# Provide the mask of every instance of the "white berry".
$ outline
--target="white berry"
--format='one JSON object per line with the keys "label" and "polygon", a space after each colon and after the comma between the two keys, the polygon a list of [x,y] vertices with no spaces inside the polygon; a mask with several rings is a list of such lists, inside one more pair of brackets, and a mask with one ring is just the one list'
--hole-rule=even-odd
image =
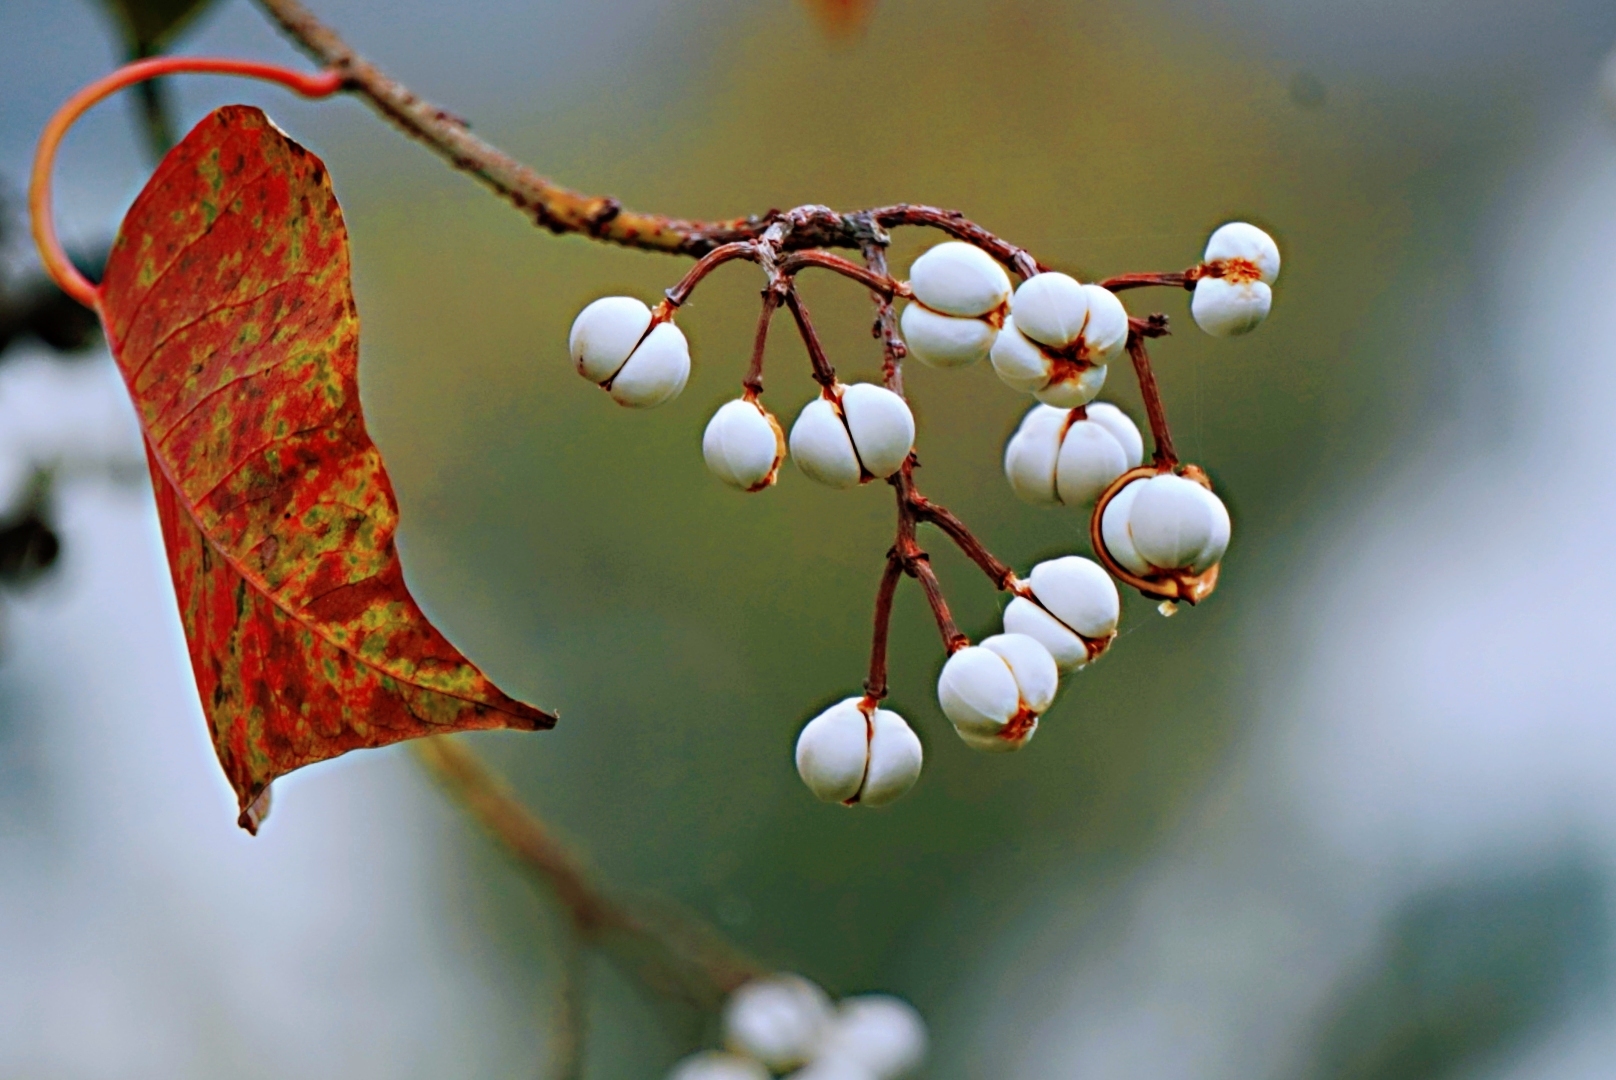
{"label": "white berry", "polygon": [[1200,278],[1196,283],[1191,303],[1191,314],[1198,326],[1213,336],[1226,337],[1250,332],[1266,318],[1272,305],[1271,285],[1280,273],[1280,255],[1277,245],[1267,233],[1248,223],[1232,222],[1222,226],[1212,234],[1205,249],[1204,262],[1216,270],[1216,274]]}
{"label": "white berry", "polygon": [[614,400],[628,407],[647,408],[666,403],[681,392],[689,376],[690,364],[688,344],[681,331],[669,321],[651,327],[652,315],[648,307],[633,297],[606,297],[590,303],[575,320],[569,336],[569,350],[578,372],[609,391]]}
{"label": "white berry", "polygon": [[912,412],[900,396],[876,385],[862,383],[849,386],[836,385],[832,398],[823,395],[805,407],[792,428],[789,441],[791,457],[808,477],[833,487],[848,489],[864,479],[889,477],[900,468],[912,448],[915,430]]}
{"label": "white berry", "polygon": [[1029,278],[1018,287],[1011,300],[1011,313],[1020,332],[1033,341],[1055,349],[1063,349],[1077,341],[1083,330],[1088,317],[1089,295],[1078,281],[1062,272],[1045,272]]}
{"label": "white berry", "polygon": [[1061,672],[1071,672],[1087,664],[1090,658],[1087,641],[1104,642],[1115,631],[1120,615],[1120,599],[1114,582],[1097,563],[1075,555],[1038,563],[1026,580],[1033,598],[1014,597],[1004,614],[1005,632],[1033,637],[1049,651]]}
{"label": "white berry", "polygon": [[981,249],[963,242],[951,241],[935,245],[913,263],[909,282],[914,301],[905,307],[900,319],[901,333],[911,356],[933,367],[950,368],[974,364],[987,356],[997,334],[996,317],[1010,296],[1010,280],[1001,266]]}
{"label": "white berry", "polygon": [[832,1004],[822,989],[802,976],[790,973],[776,973],[751,980],[736,990],[727,1001],[722,1018],[725,1044],[732,1051],[755,1059],[776,1073],[797,1067],[812,1058],[832,1017]]}
{"label": "white berry", "polygon": [[1021,634],[999,634],[954,653],[945,664],[938,683],[939,704],[962,738],[976,749],[1016,750],[1033,734],[1037,716],[1047,709],[1058,685],[1058,670],[1048,650],[1035,639]]}
{"label": "white berry", "polygon": [[592,382],[603,384],[616,374],[644,336],[650,325],[652,313],[644,303],[633,297],[616,296],[597,299],[585,307],[575,319],[569,335],[569,350],[578,372]]}
{"label": "white berry", "polygon": [[1102,542],[1107,552],[1115,561],[1134,574],[1142,576],[1152,573],[1150,565],[1135,549],[1129,529],[1129,518],[1134,500],[1145,481],[1145,477],[1130,482],[1114,495],[1106,505],[1101,522]]}
{"label": "white berry", "polygon": [[901,396],[883,387],[867,383],[855,383],[845,387],[840,394],[843,414],[855,448],[865,472],[876,478],[887,478],[900,469],[913,447],[915,426],[912,412]]}
{"label": "white berry", "polygon": [[1166,569],[1196,568],[1210,565],[1221,558],[1229,539],[1228,515],[1220,500],[1194,481],[1168,473],[1145,480],[1133,501],[1128,520],[1129,535],[1140,557],[1154,566]]}
{"label": "white berry", "polygon": [[1083,286],[1088,302],[1088,318],[1082,332],[1083,358],[1094,364],[1108,364],[1123,352],[1130,329],[1128,313],[1120,300],[1114,293],[1098,285],[1089,284]]}
{"label": "white berry", "polygon": [[1254,330],[1268,315],[1272,302],[1272,293],[1268,284],[1257,280],[1233,281],[1223,278],[1203,277],[1196,282],[1191,301],[1191,314],[1198,327],[1214,337],[1236,336]]}
{"label": "white berry", "polygon": [[1230,540],[1231,526],[1226,507],[1215,495],[1194,481],[1168,473],[1129,483],[1111,500],[1102,519],[1102,540],[1111,556],[1135,574],[1146,575],[1154,568],[1202,573],[1221,560]]}
{"label": "white berry", "polygon": [[1006,475],[1018,496],[1035,505],[1080,505],[1094,499],[1122,473],[1140,464],[1143,451],[1142,438],[1130,419],[1113,405],[1094,402],[1085,408],[1089,418],[1077,421],[1070,411],[1039,404],[1029,411],[1007,445],[1004,464]]}
{"label": "white berry", "polygon": [[1036,404],[1025,416],[1006,446],[1004,465],[1006,476],[1017,496],[1034,505],[1057,505],[1059,501],[1056,485],[1056,470],[1061,443],[1070,415],[1070,411]]}
{"label": "white berry", "polygon": [[1129,468],[1139,467],[1143,458],[1143,440],[1137,425],[1119,408],[1109,403],[1093,402],[1086,407],[1087,419],[1100,425],[1110,432],[1122,448]]}
{"label": "white berry", "polygon": [[861,469],[852,441],[837,404],[822,395],[806,405],[793,425],[789,440],[790,457],[802,472],[812,479],[835,488],[848,488],[856,485],[861,478]]}
{"label": "white berry", "polygon": [[1053,359],[1019,331],[1012,314],[1006,318],[998,336],[993,342],[990,355],[993,368],[1002,381],[1013,389],[1027,394],[1047,386],[1053,370]]}
{"label": "white berry", "polygon": [[818,1060],[845,1063],[850,1069],[862,1067],[876,1080],[897,1080],[916,1071],[925,1061],[929,1042],[926,1026],[919,1013],[905,1001],[891,995],[871,994],[843,999],[826,1034]]}
{"label": "white berry", "polygon": [[1243,222],[1232,222],[1219,227],[1209,238],[1202,260],[1208,263],[1239,263],[1241,272],[1231,275],[1237,278],[1246,276],[1253,270],[1257,278],[1266,284],[1273,284],[1279,272],[1281,260],[1277,244],[1267,233],[1253,225]]}
{"label": "white berry", "polygon": [[1005,384],[1019,391],[1033,394],[1046,404],[1067,409],[1085,404],[1097,395],[1106,378],[1107,366],[1102,364],[1096,366],[1054,355],[1028,338],[1017,329],[1013,316],[1008,316],[989,353],[994,370]]}
{"label": "white berry", "polygon": [[823,1056],[817,1058],[802,1068],[789,1074],[783,1080],[881,1080],[874,1072],[858,1062],[834,1056]]}
{"label": "white berry", "polygon": [[896,712],[877,708],[865,713],[859,697],[851,697],[824,711],[805,726],[797,740],[795,758],[799,775],[814,794],[823,801],[879,807],[895,801],[913,786],[921,771],[923,756],[920,740]]}
{"label": "white berry", "polygon": [[785,451],[785,438],[776,419],[757,401],[743,398],[725,403],[712,417],[704,432],[702,443],[703,455],[710,470],[725,483],[749,492],[758,491],[774,483]]}
{"label": "white berry", "polygon": [[1130,467],[1124,449],[1107,428],[1091,420],[1082,420],[1070,424],[1062,442],[1056,468],[1057,493],[1061,502],[1070,505],[1082,505],[1095,499],[1119,476]]}
{"label": "white berry", "polygon": [[1009,667],[1017,682],[1021,706],[1040,716],[1052,703],[1058,688],[1058,671],[1047,649],[1035,640],[1025,635],[1011,633],[990,636],[980,643],[980,647],[993,652]]}
{"label": "white berry", "polygon": [[934,246],[915,260],[910,269],[910,286],[916,300],[934,311],[945,315],[973,317],[987,314],[1003,305],[1010,295],[1010,280],[1001,265],[979,247],[959,241],[948,241]]}
{"label": "white berry", "polygon": [[685,1058],[676,1064],[665,1080],[770,1080],[771,1073],[763,1064],[751,1058],[718,1051],[701,1051]]}
{"label": "white berry", "polygon": [[[1012,303],[1013,313],[1007,317],[989,352],[996,374],[1013,389],[1034,394],[1044,403],[1070,409],[1091,401],[1105,381],[1107,365],[1123,351],[1129,331],[1128,313],[1114,294],[1096,285],[1079,285],[1066,275],[1041,274],[1023,283]],[[1042,320],[1044,334],[1061,339],[1054,344],[1028,332],[1028,319]],[[1033,294],[1024,304],[1020,299],[1034,283],[1049,278],[1055,283]],[[1075,328],[1068,327],[1049,313],[1070,309]]]}
{"label": "white berry", "polygon": [[1093,400],[1103,387],[1108,371],[1108,365],[1067,367],[1057,373],[1045,387],[1034,392],[1034,397],[1043,404],[1069,409],[1084,405]]}
{"label": "white berry", "polygon": [[999,333],[992,323],[980,318],[955,316],[939,313],[919,303],[909,303],[900,317],[900,329],[909,354],[929,366],[943,369],[967,366],[980,361],[988,355]]}

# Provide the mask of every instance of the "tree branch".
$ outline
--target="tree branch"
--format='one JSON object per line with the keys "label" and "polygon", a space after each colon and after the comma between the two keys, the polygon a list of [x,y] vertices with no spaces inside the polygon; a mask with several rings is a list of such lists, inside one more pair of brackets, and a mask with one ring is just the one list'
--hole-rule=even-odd
{"label": "tree branch", "polygon": [[828,360],[808,312],[793,285],[784,293],[784,300],[794,319],[809,355],[815,381],[828,391],[836,384],[835,370]]}
{"label": "tree branch", "polygon": [[718,221],[693,221],[631,210],[610,196],[590,195],[562,187],[471,132],[465,120],[422,99],[361,56],[297,0],[257,0],[260,6],[305,53],[343,76],[347,88],[408,134],[420,140],[457,168],[469,173],[543,227],[557,233],[576,233],[637,249],[698,256],[724,244],[759,239],[772,225],[787,225],[781,248],[791,250],[827,247],[860,248],[883,228],[905,225],[929,226],[981,247],[1024,277],[1042,269],[1030,254],[953,211],[904,203],[868,211],[841,213],[818,205]]}

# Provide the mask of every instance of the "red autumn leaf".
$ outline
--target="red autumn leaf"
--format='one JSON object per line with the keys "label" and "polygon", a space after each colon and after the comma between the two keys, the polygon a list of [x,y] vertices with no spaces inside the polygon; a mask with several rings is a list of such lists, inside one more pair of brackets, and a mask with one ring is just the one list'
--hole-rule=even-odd
{"label": "red autumn leaf", "polygon": [[322,163],[253,108],[235,105],[214,111],[166,157],[128,213],[108,259],[100,303],[104,326],[143,427],[165,543],[198,688],[221,764],[240,801],[242,827],[256,832],[260,799],[276,776],[355,749],[461,729],[552,727],[554,717],[504,695],[430,624],[406,588],[395,546],[397,505],[380,457],[363,424],[357,384],[358,320],[352,297],[347,232]]}

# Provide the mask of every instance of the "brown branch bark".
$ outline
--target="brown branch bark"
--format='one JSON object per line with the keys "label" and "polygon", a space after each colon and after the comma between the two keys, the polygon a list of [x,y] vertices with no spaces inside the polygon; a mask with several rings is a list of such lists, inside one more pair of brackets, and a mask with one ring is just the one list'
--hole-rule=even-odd
{"label": "brown branch bark", "polygon": [[1172,468],[1179,463],[1165,413],[1165,409],[1145,345],[1145,335],[1135,329],[1127,339],[1127,350],[1132,361],[1152,433],[1154,446],[1153,461],[1160,468]]}
{"label": "brown branch bark", "polygon": [[[898,332],[898,324],[891,295],[875,290],[871,295],[876,307],[876,314],[872,327],[872,336],[881,342],[883,353],[882,377],[884,386],[901,396],[905,396],[901,362],[907,355],[907,349]],[[862,247],[868,270],[881,277],[889,276],[885,245],[870,239]]]}
{"label": "brown branch bark", "polygon": [[1099,283],[1102,287],[1114,292],[1137,288],[1155,286],[1192,289],[1199,276],[1195,269],[1182,272],[1158,273],[1134,273],[1119,275],[1104,280]]}
{"label": "brown branch bark", "polygon": [[784,300],[792,314],[809,355],[815,381],[828,390],[836,383],[835,369],[828,360],[808,312],[795,289],[791,287],[785,292]]}
{"label": "brown branch bark", "polygon": [[772,318],[780,303],[780,293],[772,285],[762,291],[762,307],[756,329],[753,348],[746,376],[743,380],[743,386],[748,396],[755,398],[761,395],[764,389],[763,376],[767,338]]}
{"label": "brown branch bark", "polygon": [[449,111],[425,101],[358,54],[339,34],[319,20],[298,0],[257,0],[261,8],[310,57],[345,76],[347,87],[402,130],[422,142],[459,169],[472,175],[538,224],[557,233],[576,233],[637,249],[698,256],[726,243],[759,239],[772,225],[786,224],[782,247],[788,250],[830,247],[859,248],[883,229],[903,225],[929,226],[979,246],[1025,277],[1042,268],[1030,254],[953,211],[919,205],[903,204],[844,214],[819,205],[716,221],[696,221],[631,210],[610,196],[585,194],[559,185],[471,132],[466,122]]}
{"label": "brown branch bark", "polygon": [[544,1080],[582,1080],[589,1029],[587,974],[587,955],[582,938],[574,926],[567,925],[559,949],[559,969],[554,997],[553,1016],[550,1025],[551,1038],[549,1059],[543,1072]]}
{"label": "brown branch bark", "polygon": [[909,484],[907,498],[911,511],[917,520],[934,525],[947,535],[965,555],[978,565],[1000,590],[1009,589],[1016,576],[1012,568],[992,554],[958,517],[945,507],[932,502]]}
{"label": "brown branch bark", "polygon": [[877,592],[874,616],[874,627],[868,677],[864,685],[867,699],[878,702],[886,697],[888,690],[887,656],[892,608],[898,582],[905,570],[904,558],[895,546],[889,552]]}
{"label": "brown branch bark", "polygon": [[931,608],[947,654],[951,654],[971,644],[969,638],[961,632],[952,617],[940,584],[930,564],[928,555],[923,551],[917,551],[907,560],[906,568],[910,575],[918,580]]}

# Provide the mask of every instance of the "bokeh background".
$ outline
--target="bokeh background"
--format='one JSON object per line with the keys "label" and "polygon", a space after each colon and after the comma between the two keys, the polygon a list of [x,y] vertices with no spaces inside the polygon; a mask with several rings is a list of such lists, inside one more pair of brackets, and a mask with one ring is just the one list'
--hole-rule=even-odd
{"label": "bokeh background", "polygon": [[[955,740],[932,697],[941,651],[919,595],[903,589],[894,626],[893,701],[926,743],[927,771],[909,798],[879,813],[816,804],[790,767],[795,729],[863,678],[871,601],[892,526],[887,490],[821,491],[790,469],[768,494],[743,499],[705,473],[698,443],[707,414],[738,389],[756,311],[753,269],[726,267],[682,315],[697,369],[677,403],[630,415],[570,372],[563,341],[574,312],[607,291],[655,296],[682,263],[542,233],[350,101],[314,106],[256,86],[195,77],[173,87],[183,128],[225,101],[258,102],[330,164],[353,237],[366,413],[400,496],[407,577],[435,621],[509,691],[561,712],[555,732],[469,739],[616,889],[684,905],[771,965],[802,971],[840,993],[884,988],[915,1001],[932,1025],[931,1078],[1565,1080],[1608,1076],[1616,1053],[1616,634],[1606,597],[1616,515],[1609,418],[1616,405],[1616,67],[1616,8],[1600,0],[1529,6],[1510,0],[882,0],[861,35],[828,37],[796,2],[315,0],[315,8],[382,65],[554,177],[646,209],[713,217],[813,201],[847,208],[908,199],[954,207],[1081,276],[1188,266],[1215,225],[1239,216],[1272,230],[1286,257],[1273,317],[1252,337],[1227,343],[1197,333],[1180,294],[1128,294],[1135,314],[1164,309],[1179,331],[1154,351],[1181,450],[1210,470],[1236,516],[1235,540],[1214,598],[1169,620],[1132,597],[1113,653],[1072,681],[1025,753],[984,759]],[[356,754],[285,779],[262,836],[240,833],[194,697],[131,412],[100,346],[66,356],[23,337],[0,357],[0,516],[48,523],[61,548],[50,570],[0,585],[0,1077],[39,1078],[503,1077],[539,1074],[550,1029],[560,924],[545,898],[445,802],[401,749]],[[1083,516],[1019,505],[998,456],[1025,403],[984,371],[910,371],[926,487],[1017,566],[1085,547]],[[123,44],[92,0],[7,0],[0,12],[0,159],[10,279],[32,272],[19,203],[34,136],[62,98],[119,61]],[[64,234],[85,251],[105,244],[150,169],[129,101],[101,105],[70,137],[56,182]],[[651,1077],[712,1036],[711,1018],[665,1006],[599,961],[591,967],[590,1077]],[[815,278],[806,294],[840,370],[868,378],[879,366],[860,290]],[[222,0],[175,47],[301,63],[247,0]],[[966,632],[992,632],[999,599],[937,535],[928,541]],[[769,402],[787,418],[812,394],[799,344],[783,331],[770,347]],[[1104,395],[1143,420],[1130,379],[1116,376]],[[28,501],[32,468],[53,470],[48,498]],[[934,237],[902,235],[899,269]]]}

